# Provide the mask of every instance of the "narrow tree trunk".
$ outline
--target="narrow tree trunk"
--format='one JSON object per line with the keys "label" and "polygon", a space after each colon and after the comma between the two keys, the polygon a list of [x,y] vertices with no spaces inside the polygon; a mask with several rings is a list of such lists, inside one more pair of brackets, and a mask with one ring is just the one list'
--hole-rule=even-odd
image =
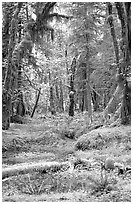
{"label": "narrow tree trunk", "polygon": [[112,4],[109,2],[107,2],[108,14],[109,12],[108,22],[110,26],[111,36],[112,36],[114,48],[116,60],[117,65],[119,68],[119,49],[117,39],[116,37],[114,25],[112,13]]}
{"label": "narrow tree trunk", "polygon": [[26,110],[23,98],[23,92],[21,91],[22,81],[22,73],[21,64],[19,64],[18,69],[18,76],[17,81],[18,85],[17,83],[18,94],[17,99],[16,110],[16,114],[22,116],[22,118],[25,114],[25,108]]}
{"label": "narrow tree trunk", "polygon": [[86,62],[87,70],[87,78],[86,87],[87,91],[88,105],[88,123],[89,125],[92,121],[92,107],[91,98],[91,94],[90,79],[90,73],[91,75],[90,70],[88,64],[89,66],[89,49],[87,48]]}
{"label": "narrow tree trunk", "polygon": [[50,90],[50,110],[52,115],[55,115],[56,113],[54,103],[54,98],[53,87],[51,85]]}
{"label": "narrow tree trunk", "polygon": [[87,92],[88,104],[88,124],[90,124],[92,120],[92,107],[91,98],[91,94],[90,81],[90,76],[88,72],[87,88]]}
{"label": "narrow tree trunk", "polygon": [[60,102],[61,111],[64,112],[64,103],[63,94],[62,81],[60,79],[60,99],[59,104]]}
{"label": "narrow tree trunk", "polygon": [[97,94],[94,89],[95,89],[95,85],[93,88],[94,88],[92,92],[92,99],[94,110],[95,111],[99,110],[98,109],[98,98]]}
{"label": "narrow tree trunk", "polygon": [[32,118],[33,117],[38,104],[39,99],[41,92],[41,87],[38,92],[37,98],[32,112],[31,117]]}
{"label": "narrow tree trunk", "polygon": [[69,111],[69,116],[72,116],[73,118],[74,114],[74,93],[75,95],[74,86],[74,79],[75,75],[74,77],[75,73],[76,65],[76,58],[74,57],[72,61],[71,67],[71,71],[70,84],[70,91],[69,96],[70,100]]}
{"label": "narrow tree trunk", "polygon": [[125,2],[124,5],[125,3],[126,14],[127,18],[126,19],[127,23],[128,35],[127,33],[128,41],[128,45],[129,55],[126,57],[130,57],[129,58],[128,62],[130,67],[131,62],[131,2]]}
{"label": "narrow tree trunk", "polygon": [[61,107],[60,108],[60,104],[59,91],[57,81],[55,85],[56,99],[56,110],[59,111],[60,111]]}
{"label": "narrow tree trunk", "polygon": [[[18,70],[17,85],[18,92],[17,101],[16,110],[16,114],[23,117],[25,114],[25,105],[23,99],[23,92],[21,91],[22,85],[22,67],[21,63],[23,62],[20,61],[16,64],[18,64]],[[21,25],[21,21],[20,19],[18,26],[19,30],[18,31],[19,36],[18,37],[18,43],[22,42],[21,41],[21,28],[22,30]]]}
{"label": "narrow tree trunk", "polygon": [[80,109],[82,113],[84,110],[84,100],[85,102],[84,97],[84,91],[80,92]]}
{"label": "narrow tree trunk", "polygon": [[74,84],[73,77],[71,74],[70,84],[70,88],[71,86],[69,96],[70,100],[69,111],[69,116],[72,116],[73,118],[74,114],[74,86],[73,82]]}
{"label": "narrow tree trunk", "polygon": [[126,81],[126,86],[124,87],[124,91],[123,95],[124,93],[123,102],[121,108],[121,115],[122,121],[121,119],[121,124],[125,125],[130,124],[131,120],[131,91],[130,87],[129,87],[127,82]]}

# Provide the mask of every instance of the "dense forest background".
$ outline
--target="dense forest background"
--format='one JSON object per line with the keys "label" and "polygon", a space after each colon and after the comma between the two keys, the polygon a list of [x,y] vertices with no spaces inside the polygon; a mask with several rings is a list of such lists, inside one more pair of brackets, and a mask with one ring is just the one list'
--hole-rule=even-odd
{"label": "dense forest background", "polygon": [[119,118],[122,124],[130,124],[130,102],[131,88],[130,84],[131,62],[131,2],[108,3],[92,2],[64,2],[60,3],[56,2],[2,2],[3,21],[2,26],[2,125],[3,129],[8,129],[11,122],[16,122],[23,123],[23,118],[27,113],[33,118],[35,111],[41,114],[51,112],[52,115],[62,112],[68,112],[69,116],[73,116],[75,110],[88,112],[88,124],[91,122],[94,110],[103,112],[103,120],[107,119],[109,114],[116,114],[115,120]]}
{"label": "dense forest background", "polygon": [[2,200],[8,202],[46,201],[93,202],[131,202],[131,2],[35,2],[2,2],[2,130]]}

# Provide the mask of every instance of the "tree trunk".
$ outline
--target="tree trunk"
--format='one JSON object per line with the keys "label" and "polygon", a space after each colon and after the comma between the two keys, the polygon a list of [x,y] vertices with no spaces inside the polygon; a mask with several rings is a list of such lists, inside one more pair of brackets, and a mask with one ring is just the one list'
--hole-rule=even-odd
{"label": "tree trunk", "polygon": [[[124,89],[123,94],[124,92],[123,96],[121,112],[121,122],[122,124],[126,124],[130,122],[131,112],[131,102],[130,98],[131,92],[130,88],[128,86],[127,78],[131,65],[131,35],[130,30],[131,24],[130,26],[131,20],[131,15],[130,8],[131,4],[130,2],[125,4],[121,2],[118,2],[114,4],[116,4],[116,8],[118,13],[118,16],[121,22],[121,28],[122,42],[123,62],[123,66],[122,73],[123,81],[122,81]],[[129,101],[127,99],[128,97]]]}
{"label": "tree trunk", "polygon": [[74,92],[70,92],[69,95],[70,100],[69,111],[69,116],[72,116],[73,118],[74,114]]}
{"label": "tree trunk", "polygon": [[127,23],[128,35],[127,33],[128,43],[129,56],[128,54],[129,60],[129,66],[131,63],[131,2],[127,2],[123,3],[125,4],[126,14],[127,18],[126,19]]}
{"label": "tree trunk", "polygon": [[[8,67],[5,79],[2,96],[2,123],[3,129],[8,129],[10,125],[10,119],[12,103],[11,95],[12,95],[15,88],[13,84],[16,79],[17,74],[17,70],[15,66],[12,65],[12,55],[15,45],[15,40],[17,27],[17,23],[18,15],[21,9],[23,3],[21,2],[19,3],[18,3],[15,11],[11,22],[10,33],[9,49],[8,52]],[[6,97],[5,95],[6,93]]]}
{"label": "tree trunk", "polygon": [[[113,18],[112,8],[112,4],[109,2],[107,2],[107,7],[109,15],[108,20],[108,22],[110,26],[110,30],[113,41],[114,48],[116,60],[118,70],[117,70],[120,75],[121,72],[121,67],[119,65],[119,50],[118,43],[116,37],[114,25]],[[121,91],[120,87],[122,86],[118,86],[115,91],[113,95],[113,96],[108,103],[107,105],[105,101],[106,99],[106,94],[104,94],[104,103],[103,105],[105,109],[103,113],[105,119],[107,118],[109,111],[110,113],[110,109],[111,109],[116,98],[119,93],[120,89]]]}
{"label": "tree trunk", "polygon": [[[124,9],[124,5],[122,2],[118,2],[114,4],[116,4],[116,8],[118,13],[118,16],[121,22],[121,26],[122,42],[122,47],[121,49],[123,53],[123,62],[119,67],[118,71],[117,78],[118,85],[113,95],[103,113],[105,118],[106,118],[109,112],[115,101],[119,96],[120,93],[123,92],[123,96],[121,110],[121,122],[122,124],[126,124],[130,122],[130,117],[131,111],[130,109],[131,103],[130,97],[131,91],[128,85],[126,78],[128,70],[128,67],[131,65],[130,60],[131,58],[130,53],[131,55],[130,49],[131,45],[131,41],[130,36],[131,38],[130,30],[130,26],[131,25],[127,26],[127,21],[130,25],[130,6],[127,2],[126,8]],[[119,61],[117,40],[116,39],[113,21],[113,17],[111,17],[110,19],[109,17],[109,22],[111,29],[111,34],[113,39],[115,52],[117,64],[118,64]],[[113,16],[112,15],[112,7],[111,3],[107,3],[108,7],[109,15]],[[127,12],[129,14],[126,17],[126,15]],[[126,11],[126,12],[125,14],[125,9]],[[128,97],[128,101],[127,99]]]}
{"label": "tree trunk", "polygon": [[9,44],[10,36],[9,32],[10,28],[11,21],[13,10],[11,9],[13,6],[11,2],[6,2],[6,9],[10,9],[10,12],[3,11],[3,12],[4,17],[2,18],[7,20],[3,21],[2,34],[2,64],[3,62],[2,67],[2,82],[4,83],[6,75],[7,69],[6,65],[5,64],[6,60],[7,61]]}
{"label": "tree trunk", "polygon": [[60,79],[60,99],[59,103],[60,103],[61,112],[64,112],[64,105],[63,94],[62,81]]}
{"label": "tree trunk", "polygon": [[124,93],[123,102],[121,108],[121,117],[122,121],[121,119],[121,124],[125,125],[130,124],[131,120],[131,90],[129,86],[128,87],[128,83],[127,82],[125,88],[124,86],[124,91],[123,95]]}
{"label": "tree trunk", "polygon": [[54,103],[54,98],[53,87],[51,85],[50,90],[50,110],[52,115],[55,115],[56,113]]}
{"label": "tree trunk", "polygon": [[109,12],[108,22],[110,26],[111,36],[112,36],[114,48],[116,60],[117,65],[119,68],[119,49],[117,39],[116,37],[114,25],[112,13],[112,4],[109,2],[107,2],[108,14]]}
{"label": "tree trunk", "polygon": [[74,57],[72,61],[71,68],[70,84],[70,91],[69,96],[70,100],[69,111],[69,116],[72,116],[73,118],[74,114],[74,96],[75,92],[74,87],[74,79],[75,75],[76,63],[76,58]]}
{"label": "tree trunk", "polygon": [[98,109],[98,97],[96,92],[95,91],[95,86],[93,87],[92,96],[92,101],[94,109],[94,111],[97,111]]}
{"label": "tree trunk", "polygon": [[[92,120],[92,107],[91,98],[91,94],[90,81],[90,73],[88,73],[87,87],[87,91],[88,105],[88,124],[90,124]],[[89,71],[88,70],[88,72],[89,72]]]}
{"label": "tree trunk", "polygon": [[[87,71],[87,78],[86,87],[87,91],[88,105],[88,123],[89,125],[92,121],[92,108],[91,97],[91,93],[90,80],[90,76],[91,72],[90,74],[89,63],[89,48],[87,47],[86,61]],[[87,38],[87,43],[88,41],[88,36]]]}
{"label": "tree trunk", "polygon": [[19,90],[18,101],[16,109],[16,114],[23,117],[25,114],[26,110],[25,105],[23,101],[23,93],[20,91]]}
{"label": "tree trunk", "polygon": [[123,87],[119,85],[118,85],[112,97],[108,103],[106,107],[103,112],[104,119],[107,119],[108,115],[110,112],[110,111],[114,105],[114,104],[116,100],[117,99],[121,96],[119,95],[122,95],[123,89]]}
{"label": "tree trunk", "polygon": [[61,110],[60,104],[59,91],[57,81],[55,85],[56,99],[56,110],[59,111]]}
{"label": "tree trunk", "polygon": [[38,104],[39,99],[41,92],[41,87],[38,92],[37,98],[32,112],[31,117],[32,118],[33,117]]}
{"label": "tree trunk", "polygon": [[[22,64],[21,60],[17,63],[18,71],[17,84],[18,94],[17,99],[16,110],[16,114],[23,117],[25,114],[25,108],[26,110],[25,105],[23,99],[23,92],[21,91],[22,85],[22,67],[21,62]],[[19,29],[18,32],[19,34],[18,39],[18,43],[22,42],[21,41],[21,28],[22,30],[21,25],[21,20],[20,20],[18,25]]]}
{"label": "tree trunk", "polygon": [[69,116],[72,116],[73,118],[74,114],[74,86],[73,82],[74,84],[73,77],[71,74],[70,85],[70,91],[69,96],[70,100],[69,111]]}

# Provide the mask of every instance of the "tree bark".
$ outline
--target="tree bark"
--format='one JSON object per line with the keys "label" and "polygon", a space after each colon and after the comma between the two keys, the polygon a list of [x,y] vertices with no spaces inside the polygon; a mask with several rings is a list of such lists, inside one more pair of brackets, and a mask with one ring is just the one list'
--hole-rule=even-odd
{"label": "tree bark", "polygon": [[[131,41],[130,37],[130,26],[131,25],[127,26],[127,22],[130,23],[130,5],[125,9],[124,8],[124,4],[122,2],[118,2],[114,4],[116,4],[116,8],[118,13],[118,16],[121,22],[121,28],[122,42],[123,62],[120,66],[119,63],[119,57],[117,40],[116,39],[114,26],[113,22],[112,11],[112,7],[111,3],[107,3],[109,15],[110,15],[108,21],[110,25],[111,31],[111,33],[113,40],[115,52],[117,64],[119,65],[117,77],[117,81],[118,85],[114,93],[112,98],[110,100],[103,113],[104,117],[106,118],[109,112],[115,101],[119,96],[119,94],[123,92],[123,96],[121,110],[121,122],[122,124],[126,124],[130,122],[130,117],[131,111],[130,109],[131,105],[130,101],[131,101],[130,97],[131,91],[129,87],[128,86],[126,78],[128,70],[128,68],[130,65],[130,58],[131,60],[130,53],[131,53],[130,50]],[[129,8],[129,11],[127,17],[125,11],[126,9],[126,13]],[[129,20],[126,22],[127,18]],[[127,100],[128,97],[128,102]],[[129,34],[128,32],[129,30]]]}
{"label": "tree bark", "polygon": [[[116,4],[116,8],[118,13],[118,16],[121,22],[121,31],[122,39],[123,45],[122,43],[123,61],[122,72],[123,82],[122,80],[123,86],[123,97],[121,111],[121,122],[122,124],[126,124],[130,123],[131,111],[131,99],[130,99],[131,91],[129,87],[128,86],[127,78],[131,65],[131,35],[130,30],[131,24],[130,26],[131,21],[131,17],[130,6],[131,6],[130,2],[126,4],[121,2],[118,2],[114,4]],[[130,101],[127,101],[127,97],[129,100]]]}
{"label": "tree bark", "polygon": [[112,97],[108,103],[106,107],[103,112],[104,119],[106,120],[108,116],[108,115],[110,112],[110,111],[114,105],[114,104],[117,98],[118,99],[122,93],[123,89],[123,87],[119,85],[118,85]]}
{"label": "tree bark", "polygon": [[73,118],[74,114],[74,87],[73,82],[74,84],[73,80],[73,76],[71,74],[70,87],[71,87],[70,90],[69,96],[70,100],[69,111],[69,116],[72,116]]}
{"label": "tree bark", "polygon": [[62,81],[60,79],[60,100],[59,104],[60,102],[61,112],[64,112],[64,103],[63,94]]}
{"label": "tree bark", "polygon": [[17,23],[18,15],[21,9],[23,3],[21,1],[19,4],[18,2],[16,9],[12,18],[10,30],[9,50],[8,53],[8,67],[4,83],[3,91],[2,96],[2,125],[3,129],[8,129],[10,126],[10,117],[11,113],[12,101],[11,97],[15,88],[14,86],[16,79],[17,75],[17,71],[16,67],[12,65],[12,55],[15,45],[15,40],[17,28]]}
{"label": "tree bark", "polygon": [[56,99],[56,110],[59,111],[61,110],[60,104],[59,91],[57,81],[55,85]]}
{"label": "tree bark", "polygon": [[[17,63],[16,67],[17,65],[18,71],[17,84],[18,94],[17,99],[16,110],[16,114],[23,117],[25,114],[25,108],[26,110],[25,105],[23,99],[23,92],[21,91],[22,85],[22,64],[21,60]],[[20,19],[18,26],[19,27],[18,34],[19,34],[18,39],[19,44],[21,41],[21,29],[22,31],[21,25],[21,21]]]}
{"label": "tree bark", "polygon": [[110,30],[113,41],[114,48],[116,60],[117,65],[119,68],[119,49],[117,39],[116,37],[114,25],[112,11],[112,4],[109,2],[107,2],[108,14],[109,12],[108,22],[110,26]]}
{"label": "tree bark", "polygon": [[56,114],[54,102],[54,95],[53,90],[53,86],[51,86],[50,89],[50,110],[52,115],[55,115]]}
{"label": "tree bark", "polygon": [[69,96],[70,100],[69,111],[69,116],[72,116],[73,118],[74,114],[74,93],[75,95],[74,84],[75,73],[76,65],[76,58],[74,57],[72,61],[71,68],[70,84],[70,91]]}
{"label": "tree bark", "polygon": [[[91,74],[89,66],[89,48],[87,47],[86,61],[87,71],[87,78],[86,87],[87,91],[88,105],[88,126],[92,121],[92,107],[91,98],[91,94],[90,79],[90,74]],[[88,41],[88,36],[86,37],[87,39],[87,43]]]}

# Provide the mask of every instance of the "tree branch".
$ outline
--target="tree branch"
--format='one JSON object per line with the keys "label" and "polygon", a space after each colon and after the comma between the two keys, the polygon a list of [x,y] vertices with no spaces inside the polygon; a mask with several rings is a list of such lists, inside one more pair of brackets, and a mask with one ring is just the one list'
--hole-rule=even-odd
{"label": "tree branch", "polygon": [[[31,82],[31,80],[29,79],[28,75],[24,72],[25,75],[26,76],[27,80],[31,86],[32,88],[36,90],[39,91],[39,89],[38,88],[37,89],[35,84],[33,84],[33,82]],[[24,70],[23,70],[24,71]]]}
{"label": "tree branch", "polygon": [[51,7],[52,9],[56,3],[57,2],[50,2],[46,3],[46,4],[43,9],[42,14],[42,16],[47,16],[50,11]]}
{"label": "tree branch", "polygon": [[69,16],[61,14],[55,13],[51,13],[53,14],[49,14],[48,17],[51,18],[56,17],[57,19],[60,18],[64,18],[69,19],[73,18],[73,16]]}

